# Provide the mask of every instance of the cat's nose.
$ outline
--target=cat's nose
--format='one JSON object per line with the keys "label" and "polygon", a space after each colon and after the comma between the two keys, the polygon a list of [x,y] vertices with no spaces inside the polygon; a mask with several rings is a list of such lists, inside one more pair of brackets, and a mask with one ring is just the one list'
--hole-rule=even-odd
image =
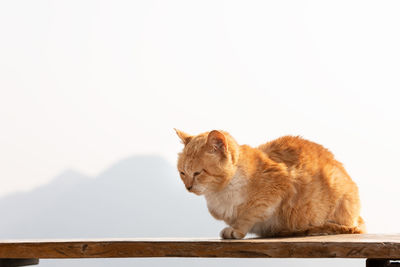
{"label": "cat's nose", "polygon": [[192,187],[192,185],[190,186],[186,186],[187,190],[190,191]]}

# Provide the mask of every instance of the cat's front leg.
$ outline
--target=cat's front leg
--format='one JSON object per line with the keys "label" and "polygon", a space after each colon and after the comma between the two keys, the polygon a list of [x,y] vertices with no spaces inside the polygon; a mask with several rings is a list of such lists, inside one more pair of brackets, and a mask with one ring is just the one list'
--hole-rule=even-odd
{"label": "cat's front leg", "polygon": [[233,222],[229,224],[231,225],[223,229],[220,233],[220,237],[224,239],[240,239],[244,238],[254,224],[255,223],[254,219],[256,218],[249,216],[244,215],[241,217],[239,217]]}
{"label": "cat's front leg", "polygon": [[247,232],[244,232],[237,228],[234,228],[233,225],[236,225],[237,218],[233,217],[232,219],[232,217],[228,220],[224,220],[227,225],[229,225],[229,226],[222,229],[220,233],[220,237],[223,239],[240,239],[244,238]]}
{"label": "cat's front leg", "polygon": [[221,238],[226,239],[240,239],[244,238],[249,231],[253,228],[256,223],[262,222],[266,221],[272,217],[280,201],[276,202],[269,201],[268,204],[252,206],[247,205],[241,207],[242,212],[239,212],[238,217],[233,221],[229,222],[230,226],[223,229],[220,234]]}
{"label": "cat's front leg", "polygon": [[225,227],[220,233],[220,237],[224,239],[241,239],[245,237],[246,233],[244,233],[237,229],[235,229],[232,227]]}

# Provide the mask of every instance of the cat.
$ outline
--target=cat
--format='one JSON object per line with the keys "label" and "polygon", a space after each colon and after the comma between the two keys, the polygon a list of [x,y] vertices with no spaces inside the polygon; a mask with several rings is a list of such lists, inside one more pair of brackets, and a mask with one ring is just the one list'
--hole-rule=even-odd
{"label": "cat", "polygon": [[335,159],[332,153],[319,144],[294,136],[284,136],[255,148],[245,145],[239,145],[229,133],[215,130],[194,136],[176,129],[174,129],[184,145],[183,151],[178,154],[177,167],[181,178],[187,190],[197,195],[204,195],[207,202],[208,210],[214,218],[224,221],[228,226],[221,231],[220,236],[224,239],[240,239],[251,233],[264,237],[358,233],[366,233],[365,224],[360,215],[360,204],[357,185],[353,182],[341,163]]}

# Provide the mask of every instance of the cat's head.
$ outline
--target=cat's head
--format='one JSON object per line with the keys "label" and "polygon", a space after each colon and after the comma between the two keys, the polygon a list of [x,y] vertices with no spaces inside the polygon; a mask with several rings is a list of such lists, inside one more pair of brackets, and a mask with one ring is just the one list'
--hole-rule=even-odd
{"label": "cat's head", "polygon": [[239,147],[235,140],[226,132],[214,130],[193,136],[181,131],[174,129],[184,145],[183,151],[178,154],[178,160],[177,167],[181,178],[184,183],[187,190],[198,195],[201,195],[220,191],[227,185],[235,173],[239,156]]}

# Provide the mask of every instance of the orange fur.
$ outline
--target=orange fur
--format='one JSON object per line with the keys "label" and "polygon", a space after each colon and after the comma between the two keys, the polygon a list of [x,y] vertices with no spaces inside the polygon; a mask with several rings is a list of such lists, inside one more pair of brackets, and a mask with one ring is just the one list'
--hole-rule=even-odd
{"label": "orange fur", "polygon": [[217,219],[225,221],[229,226],[222,230],[221,238],[243,238],[248,233],[254,233],[261,237],[276,236],[309,235],[351,233],[365,233],[365,225],[360,215],[360,205],[357,186],[351,179],[340,162],[334,159],[333,154],[320,145],[298,137],[284,136],[255,148],[245,145],[239,145],[227,132],[215,130],[192,136],[181,131],[175,130],[185,146],[178,158],[177,166],[182,180],[189,191],[198,195],[204,195],[211,215]]}

